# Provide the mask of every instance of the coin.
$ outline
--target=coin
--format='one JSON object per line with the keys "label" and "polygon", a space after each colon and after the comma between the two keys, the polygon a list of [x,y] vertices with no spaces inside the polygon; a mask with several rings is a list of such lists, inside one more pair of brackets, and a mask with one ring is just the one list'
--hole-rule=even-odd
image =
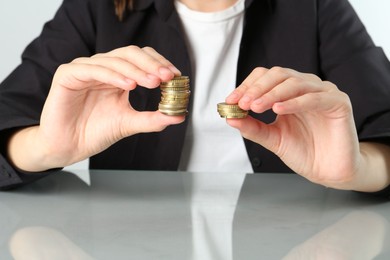
{"label": "coin", "polygon": [[166,99],[162,98],[160,104],[167,104],[165,105],[169,104],[180,105],[185,105],[187,106],[189,102],[189,100],[187,99],[181,99],[183,100],[178,99],[174,99],[170,100],[171,99]]}
{"label": "coin", "polygon": [[160,108],[167,109],[175,110],[178,109],[187,108],[187,104],[185,103],[178,104],[176,103],[160,103],[159,106]]}
{"label": "coin", "polygon": [[237,104],[229,104],[222,102],[224,103],[218,103],[217,106],[217,110],[221,118],[244,118],[248,115],[248,111],[246,110],[241,109]]}
{"label": "coin", "polygon": [[188,98],[190,94],[190,91],[182,92],[184,91],[173,91],[165,92],[167,91],[162,91],[162,96],[165,97],[172,97],[174,96],[184,98]]}
{"label": "coin", "polygon": [[189,84],[189,77],[187,76],[177,76],[175,77],[171,80],[166,82],[162,82],[161,85],[173,85],[177,84],[180,85]]}
{"label": "coin", "polygon": [[187,76],[178,76],[167,82],[163,82],[160,84],[161,96],[161,100],[159,104],[158,110],[162,113],[169,115],[175,116],[180,115],[188,115],[187,107],[189,103],[189,99],[191,91],[190,92],[189,77]]}
{"label": "coin", "polygon": [[189,91],[189,87],[185,88],[177,87],[160,87],[161,91],[168,92],[166,93],[175,92],[187,92]]}

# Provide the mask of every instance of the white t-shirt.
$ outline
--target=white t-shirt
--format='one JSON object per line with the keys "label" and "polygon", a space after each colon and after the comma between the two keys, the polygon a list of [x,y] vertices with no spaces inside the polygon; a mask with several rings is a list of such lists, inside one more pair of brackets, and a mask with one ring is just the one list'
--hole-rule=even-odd
{"label": "white t-shirt", "polygon": [[207,171],[220,172],[230,172],[235,171],[247,173],[253,172],[243,140],[238,130],[234,129],[227,125],[225,120],[219,117],[217,110],[217,103],[224,102],[225,98],[236,87],[236,77],[239,49],[243,28],[245,1],[241,0],[224,11],[204,13],[192,10],[178,1],[175,1],[175,5],[181,19],[187,39],[192,65],[194,78],[191,78],[193,104],[190,108],[189,123],[186,134],[184,147],[179,169],[194,172],[203,172]]}

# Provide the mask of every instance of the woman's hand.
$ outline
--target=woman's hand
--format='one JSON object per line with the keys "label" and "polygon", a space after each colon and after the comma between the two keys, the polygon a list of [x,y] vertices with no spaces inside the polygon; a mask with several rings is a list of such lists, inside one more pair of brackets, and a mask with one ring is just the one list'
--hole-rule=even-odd
{"label": "woman's hand", "polygon": [[351,103],[348,96],[342,92],[333,84],[322,80],[315,75],[302,73],[289,69],[277,67],[271,69],[259,68],[255,69],[237,89],[225,99],[227,103],[238,103],[241,108],[258,113],[271,109],[278,115],[273,123],[268,125],[251,117],[243,119],[227,119],[228,124],[240,130],[243,136],[265,147],[280,157],[292,170],[313,182],[332,187],[344,189],[353,189],[359,185],[355,182],[361,177],[364,161],[361,155],[353,116]]}
{"label": "woman's hand", "polygon": [[[24,129],[16,133],[11,139],[9,147],[9,155],[16,166],[27,171],[39,171],[56,167],[62,167],[87,158],[104,150],[122,138],[142,132],[149,132],[160,131],[169,125],[184,122],[184,116],[177,117],[167,116],[157,111],[153,112],[141,112],[134,110],[129,102],[129,93],[138,85],[148,88],[157,88],[161,81],[167,81],[181,73],[171,63],[151,48],[141,48],[134,46],[129,46],[87,58],[79,58],[68,64],[61,65],[54,76],[51,88],[42,112],[40,126]],[[25,147],[28,142],[31,146],[29,152],[35,155],[30,155],[20,147]]]}

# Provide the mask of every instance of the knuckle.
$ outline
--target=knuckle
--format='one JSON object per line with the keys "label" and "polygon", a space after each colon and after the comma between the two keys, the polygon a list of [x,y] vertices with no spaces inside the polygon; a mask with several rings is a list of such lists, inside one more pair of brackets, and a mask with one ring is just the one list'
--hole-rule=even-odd
{"label": "knuckle", "polygon": [[287,70],[284,68],[279,66],[275,66],[271,68],[270,71],[271,73],[278,74],[287,74]]}
{"label": "knuckle", "polygon": [[104,54],[100,53],[98,53],[90,57],[93,58],[99,58],[104,57]]}
{"label": "knuckle", "polygon": [[155,49],[149,46],[146,46],[141,49],[149,52],[151,52],[149,51],[155,52]]}
{"label": "knuckle", "polygon": [[85,57],[79,57],[74,59],[70,62],[74,64],[75,63],[80,64],[78,63],[83,63],[87,60],[86,59]]}
{"label": "knuckle", "polygon": [[253,69],[252,72],[253,74],[257,75],[261,74],[260,75],[264,73],[267,69],[266,69],[262,67],[257,67]]}
{"label": "knuckle", "polygon": [[57,71],[59,70],[63,70],[67,68],[66,67],[69,65],[67,64],[62,64],[58,66]]}
{"label": "knuckle", "polygon": [[64,71],[66,71],[69,65],[70,64],[62,64],[58,66],[56,70],[55,75],[57,75],[63,72]]}
{"label": "knuckle", "polygon": [[340,95],[345,99],[350,100],[350,98],[348,94],[344,92],[340,91]]}
{"label": "knuckle", "polygon": [[308,74],[304,74],[311,80],[316,81],[322,81],[322,80],[318,75],[310,73],[306,73]]}
{"label": "knuckle", "polygon": [[242,83],[240,86],[235,89],[235,92],[245,92],[248,88],[249,90],[249,87],[246,83]]}
{"label": "knuckle", "polygon": [[348,94],[344,92],[340,91],[337,91],[340,93],[338,93],[341,100],[345,103],[350,103],[350,98]]}
{"label": "knuckle", "polygon": [[255,97],[259,95],[262,91],[262,86],[259,84],[255,84],[253,85],[249,88],[246,90],[246,94],[250,96]]}
{"label": "knuckle", "polygon": [[339,90],[337,86],[333,83],[329,81],[323,81],[323,84],[324,82],[326,88],[333,91]]}
{"label": "knuckle", "polygon": [[139,49],[141,48],[135,45],[130,45],[126,47],[125,46],[125,50],[129,52],[133,52],[141,50]]}
{"label": "knuckle", "polygon": [[242,97],[246,92],[246,87],[242,85],[240,86],[235,89],[234,89],[233,93],[239,96],[240,97]]}
{"label": "knuckle", "polygon": [[289,85],[293,85],[295,86],[304,84],[304,80],[300,78],[295,77],[291,77],[286,80],[286,81]]}

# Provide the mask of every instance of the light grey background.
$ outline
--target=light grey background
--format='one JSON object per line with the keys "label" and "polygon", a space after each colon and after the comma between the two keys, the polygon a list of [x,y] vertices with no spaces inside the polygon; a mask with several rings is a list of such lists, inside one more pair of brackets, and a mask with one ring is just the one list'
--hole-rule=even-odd
{"label": "light grey background", "polygon": [[[39,34],[44,23],[53,17],[62,0],[24,0],[10,1],[0,0],[0,45],[1,43],[0,54],[1,59],[0,66],[0,82],[20,63],[20,55],[27,44]],[[383,47],[388,57],[390,57],[390,34],[388,30],[390,23],[390,0],[350,0],[350,1],[365,24],[376,44]],[[72,169],[87,168],[87,161],[69,167]]]}

